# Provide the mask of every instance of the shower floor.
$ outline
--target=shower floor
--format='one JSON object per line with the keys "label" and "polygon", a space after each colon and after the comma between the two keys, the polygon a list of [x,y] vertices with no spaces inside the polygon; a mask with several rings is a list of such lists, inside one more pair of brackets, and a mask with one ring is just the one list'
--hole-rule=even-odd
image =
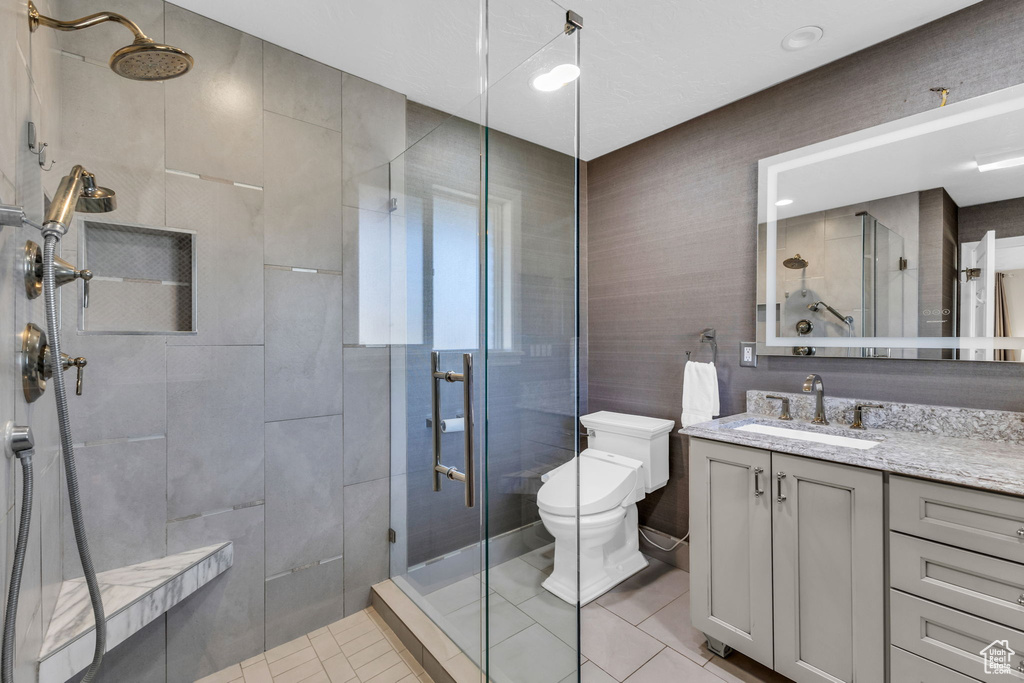
{"label": "shower floor", "polygon": [[[738,653],[724,660],[707,651],[703,635],[689,624],[689,573],[649,557],[651,565],[582,609],[582,680],[586,683],[662,683],[673,679],[698,683],[783,683],[789,680]],[[489,571],[490,629],[489,637],[491,677],[499,683],[575,683],[577,618],[575,608],[546,591],[541,585],[553,569],[553,543],[531,551],[496,566]],[[477,660],[481,651],[481,577],[479,573],[423,595],[421,606],[465,652]]]}
{"label": "shower floor", "polygon": [[197,681],[196,683],[434,683],[394,633],[371,607]]}

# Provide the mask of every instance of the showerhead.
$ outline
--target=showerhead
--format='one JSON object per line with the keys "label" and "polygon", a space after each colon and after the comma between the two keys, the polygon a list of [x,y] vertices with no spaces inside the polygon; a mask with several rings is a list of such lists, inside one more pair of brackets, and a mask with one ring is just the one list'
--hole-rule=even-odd
{"label": "showerhead", "polygon": [[162,81],[181,76],[190,71],[194,64],[193,58],[181,49],[172,46],[160,44],[148,39],[141,39],[116,51],[110,59],[110,68],[119,75],[132,80],[145,81]]}
{"label": "showerhead", "polygon": [[160,81],[178,77],[190,71],[194,64],[193,58],[183,50],[172,46],[157,43],[145,35],[136,23],[119,14],[111,12],[101,12],[71,21],[62,21],[41,15],[30,0],[28,4],[29,27],[31,31],[36,31],[40,25],[63,31],[75,31],[93,26],[109,21],[121,24],[133,32],[135,39],[132,44],[119,49],[111,57],[109,64],[111,69],[120,76],[133,80],[148,81]]}
{"label": "showerhead", "polygon": [[76,164],[67,176],[63,177],[49,207],[43,223],[44,234],[48,232],[56,232],[61,236],[66,233],[75,212],[92,213],[102,213],[116,210],[116,196],[113,190],[95,185],[95,177],[81,166]]}
{"label": "showerhead", "polygon": [[791,269],[798,270],[806,268],[808,265],[808,261],[800,256],[800,254],[796,254],[796,256],[784,260],[783,264],[786,268]]}

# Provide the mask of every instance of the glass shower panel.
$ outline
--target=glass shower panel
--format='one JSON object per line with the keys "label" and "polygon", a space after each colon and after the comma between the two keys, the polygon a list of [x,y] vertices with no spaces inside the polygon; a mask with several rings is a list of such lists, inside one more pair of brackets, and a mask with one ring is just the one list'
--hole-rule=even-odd
{"label": "glass shower panel", "polygon": [[[395,533],[390,560],[392,580],[478,665],[490,681],[560,681],[578,672],[578,600],[560,600],[543,587],[555,568],[554,540],[541,521],[537,498],[544,474],[562,465],[576,483],[578,357],[577,82],[549,93],[531,88],[533,77],[562,64],[577,64],[578,33],[564,33],[565,11],[547,0],[489,3],[488,90],[453,116],[412,101],[407,104],[407,150],[389,165],[393,203],[386,235],[377,235],[374,243],[387,243],[390,286],[387,314],[391,346],[392,415],[391,526]],[[560,520],[567,549],[558,562],[575,591],[577,516],[569,513]],[[576,509],[576,485],[562,503]],[[465,378],[473,381],[471,406],[466,402]],[[473,482],[473,507],[466,493]]]}
{"label": "glass shower panel", "polygon": [[[863,304],[861,314],[864,336],[895,337],[904,336],[908,324],[907,315],[915,312],[906,305],[906,263],[903,237],[868,213],[862,213],[862,226],[864,268],[863,273]],[[865,354],[876,357],[889,357],[900,349],[865,349]]]}
{"label": "glass shower panel", "polygon": [[[547,93],[530,86],[535,77],[562,65],[576,65],[581,30],[568,35],[561,31],[548,44],[491,85],[488,95],[486,174],[487,257],[486,432],[486,584],[490,591],[484,648],[490,677],[498,681],[561,681],[578,670],[578,591],[576,583],[577,485],[568,489],[557,503],[574,512],[566,515],[538,509],[538,492],[549,473],[561,466],[578,485],[576,463],[578,423],[577,350],[577,96],[578,80]],[[559,583],[567,588],[572,601],[566,601],[544,587]],[[560,535],[557,552],[552,531]]]}
{"label": "glass shower panel", "polygon": [[463,383],[433,378],[436,353],[437,370],[464,374],[463,357],[469,353],[474,361],[475,464],[487,460],[483,439],[483,358],[481,354],[481,188],[483,132],[479,122],[480,103],[468,104],[465,116],[453,116],[414,102],[407,105],[408,150],[390,164],[392,193],[398,201],[390,220],[391,278],[391,325],[397,336],[392,347],[392,429],[391,526],[396,532],[391,555],[391,579],[477,664],[483,666],[482,625],[486,609],[483,585],[483,494],[477,489],[473,508],[466,505],[466,483],[435,473],[434,394],[436,383],[439,416],[444,426],[437,443],[440,463],[466,474],[466,429],[473,429],[466,417]]}

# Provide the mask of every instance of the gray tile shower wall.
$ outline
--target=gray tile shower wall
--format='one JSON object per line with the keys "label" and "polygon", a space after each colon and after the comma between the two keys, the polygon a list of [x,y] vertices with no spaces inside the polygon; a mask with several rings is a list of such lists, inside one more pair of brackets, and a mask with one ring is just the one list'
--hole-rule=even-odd
{"label": "gray tile shower wall", "polygon": [[[188,682],[368,606],[370,586],[388,575],[389,349],[360,340],[358,285],[350,297],[345,283],[358,283],[359,237],[387,227],[388,161],[405,148],[405,97],[159,0],[112,0],[104,7],[131,17],[157,40],[175,41],[196,57],[196,68],[187,78],[160,84],[127,81],[112,74],[105,63],[124,38],[114,30],[28,33],[22,1],[0,0],[0,154],[0,201],[23,204],[35,219],[42,214],[43,196],[77,162],[118,192],[119,209],[94,220],[183,229],[197,233],[197,335],[86,335],[77,331],[80,289],[62,288],[65,348],[89,359],[84,396],[70,399],[88,531],[98,569],[108,569],[224,539],[236,543],[233,569],[112,652],[99,681]],[[30,406],[23,400],[13,349],[0,364],[0,419],[32,424],[37,439],[35,516],[19,617],[19,671],[29,675],[62,580],[82,575],[67,517],[52,393]],[[0,334],[10,341],[29,320],[44,325],[42,301],[26,301],[14,268],[3,268],[0,283]],[[6,583],[20,481],[11,460],[0,462],[0,576]],[[26,121],[34,120],[57,165],[44,174],[24,144]],[[96,10],[86,0],[42,0],[36,3],[44,14],[79,17]],[[0,258],[9,265],[34,230],[0,230]],[[62,244],[62,256],[76,262],[79,236],[74,227]]]}
{"label": "gray tile shower wall", "polygon": [[[758,159],[929,109],[937,105],[930,86],[954,82],[953,98],[961,100],[1020,83],[1024,68],[1024,4],[1013,0],[989,0],[589,162],[589,398],[591,410],[609,409],[678,420],[685,350],[698,350],[697,334],[707,326],[718,328],[723,415],[744,411],[745,389],[794,390],[808,372],[823,373],[830,395],[1009,410],[1024,409],[1020,386],[1024,370],[1019,364],[884,360],[761,358],[757,370],[738,367],[739,341],[754,339],[757,172]],[[681,437],[671,440],[670,484],[641,503],[641,522],[681,537],[688,528],[685,452]]]}

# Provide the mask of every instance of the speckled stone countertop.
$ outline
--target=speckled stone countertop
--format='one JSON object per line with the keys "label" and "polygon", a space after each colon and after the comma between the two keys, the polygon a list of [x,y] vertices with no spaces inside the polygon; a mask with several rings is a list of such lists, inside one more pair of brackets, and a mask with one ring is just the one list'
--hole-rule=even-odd
{"label": "speckled stone countertop", "polygon": [[[888,404],[886,412],[900,416],[896,429],[870,427],[865,431],[850,430],[840,406],[826,404],[831,426],[811,425],[803,410],[793,410],[794,421],[777,420],[778,401],[769,404],[759,400],[766,392],[748,392],[748,408],[771,405],[772,415],[750,412],[711,421],[680,430],[685,435],[846,464],[1024,497],[1024,443],[1019,425],[1024,425],[1024,415],[923,406],[923,413],[958,411],[958,433],[968,432],[972,438],[948,435],[952,422],[941,416],[934,421],[914,419],[913,404]],[[817,443],[736,430],[735,428],[753,423],[784,429],[794,429],[876,441],[880,445],[867,450]],[[963,428],[975,424],[976,429]],[[849,399],[835,399],[843,403]]]}

